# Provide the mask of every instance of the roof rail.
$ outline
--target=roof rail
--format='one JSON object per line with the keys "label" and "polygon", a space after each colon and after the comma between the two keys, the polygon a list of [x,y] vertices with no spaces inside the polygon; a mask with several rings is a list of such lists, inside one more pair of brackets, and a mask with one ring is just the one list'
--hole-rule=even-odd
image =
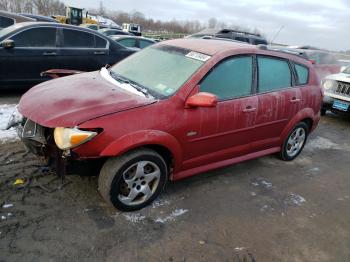
{"label": "roof rail", "polygon": [[308,59],[305,53],[297,50],[293,50],[282,48],[273,47],[266,45],[261,44],[257,45],[258,49],[278,52],[285,53],[297,56],[304,59],[308,60]]}

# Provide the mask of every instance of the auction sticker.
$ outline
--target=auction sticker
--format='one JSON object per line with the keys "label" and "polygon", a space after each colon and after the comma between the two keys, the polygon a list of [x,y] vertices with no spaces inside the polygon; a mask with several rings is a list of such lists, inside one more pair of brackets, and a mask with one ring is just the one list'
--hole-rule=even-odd
{"label": "auction sticker", "polygon": [[210,59],[212,57],[201,53],[200,53],[192,51],[190,52],[187,54],[186,53],[186,57],[192,58],[193,59],[205,62],[206,61]]}

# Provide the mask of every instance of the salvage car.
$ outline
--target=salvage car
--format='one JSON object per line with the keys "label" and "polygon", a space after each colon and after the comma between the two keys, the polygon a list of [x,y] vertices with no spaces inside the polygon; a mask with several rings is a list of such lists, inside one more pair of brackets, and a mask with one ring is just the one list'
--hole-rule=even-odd
{"label": "salvage car", "polygon": [[338,61],[334,55],[328,51],[324,50],[315,49],[293,48],[285,48],[283,47],[282,49],[286,50],[299,52],[299,54],[309,60],[313,63],[317,73],[320,80],[327,76],[331,74],[336,74],[340,72],[342,64]]}
{"label": "salvage car", "polygon": [[286,53],[262,49],[257,46],[217,40],[189,39],[179,39],[158,43],[142,50],[109,68],[103,68],[99,71],[59,78],[41,84],[31,89],[21,98],[18,109],[23,118],[20,128],[22,141],[33,153],[50,159],[60,175],[64,175],[69,166],[98,160],[102,162],[98,183],[99,191],[107,202],[124,211],[138,210],[152,202],[162,191],[169,180],[175,181],[200,173],[270,154],[278,153],[283,160],[289,161],[295,159],[301,152],[309,135],[319,123],[322,94],[313,66],[310,62],[298,56]]}
{"label": "salvage car", "polygon": [[0,31],[0,88],[25,87],[27,88],[49,79],[40,74],[46,70],[58,68],[85,71],[93,71],[102,67],[107,64],[113,64],[121,60],[136,51],[134,51],[126,48],[107,37],[92,30],[70,25],[66,25],[57,23],[35,22],[27,22],[13,25]]}
{"label": "salvage car", "polygon": [[0,30],[4,28],[8,27],[17,23],[26,22],[32,22],[36,21],[35,19],[24,16],[17,14],[4,11],[0,10]]}
{"label": "salvage car", "polygon": [[207,39],[211,37],[216,38],[220,38],[229,39],[241,42],[243,42],[255,45],[260,45],[258,44],[266,45],[268,44],[267,40],[259,34],[252,33],[248,32],[235,30],[231,29],[223,29],[219,30],[215,29],[205,29],[197,33],[188,36],[185,38],[202,38]]}
{"label": "salvage car", "polygon": [[321,115],[325,115],[328,110],[335,112],[345,112],[350,113],[350,66],[347,66],[341,73],[330,75],[322,80],[322,86],[324,91],[323,106],[322,105]]}
{"label": "salvage car", "polygon": [[117,35],[132,35],[132,34],[127,32],[120,29],[102,28],[104,29],[99,29],[98,32],[106,36]]}
{"label": "salvage car", "polygon": [[110,38],[122,45],[129,48],[135,48],[138,50],[142,49],[151,45],[157,43],[155,40],[143,37],[135,36],[114,35],[113,35],[111,35]]}

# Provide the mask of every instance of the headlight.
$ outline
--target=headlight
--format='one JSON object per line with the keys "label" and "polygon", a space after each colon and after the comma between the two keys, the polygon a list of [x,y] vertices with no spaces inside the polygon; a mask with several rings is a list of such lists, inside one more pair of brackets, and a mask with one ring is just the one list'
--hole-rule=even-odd
{"label": "headlight", "polygon": [[98,134],[96,132],[86,131],[80,130],[76,128],[70,128],[56,127],[54,131],[54,139],[57,146],[59,148],[62,150],[65,150],[73,148],[78,146],[90,140],[95,136]]}
{"label": "headlight", "polygon": [[334,88],[336,84],[337,83],[333,80],[323,80],[322,85],[325,91],[326,90],[330,90]]}

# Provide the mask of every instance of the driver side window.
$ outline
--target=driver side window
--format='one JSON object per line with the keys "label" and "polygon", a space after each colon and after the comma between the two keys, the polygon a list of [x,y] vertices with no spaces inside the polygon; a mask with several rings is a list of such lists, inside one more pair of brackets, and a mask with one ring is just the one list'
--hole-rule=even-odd
{"label": "driver side window", "polygon": [[216,95],[219,100],[227,100],[250,95],[252,88],[253,66],[253,58],[250,56],[241,56],[228,59],[221,63],[212,70],[202,81],[200,85],[200,92],[208,92]]}
{"label": "driver side window", "polygon": [[26,30],[15,35],[11,37],[9,38],[14,41],[16,47],[55,47],[56,45],[56,28],[46,27],[37,27],[39,28],[34,28]]}

